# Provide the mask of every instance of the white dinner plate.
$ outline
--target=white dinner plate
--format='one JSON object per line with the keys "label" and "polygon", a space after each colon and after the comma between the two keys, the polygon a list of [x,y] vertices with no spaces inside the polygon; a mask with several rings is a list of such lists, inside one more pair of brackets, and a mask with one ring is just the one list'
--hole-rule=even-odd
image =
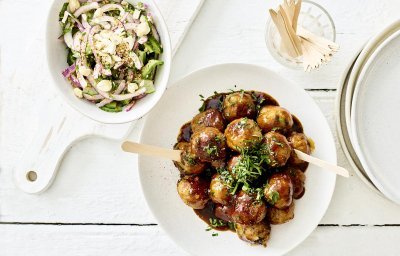
{"label": "white dinner plate", "polygon": [[345,95],[345,116],[346,120],[347,130],[351,131],[351,107],[352,109],[354,91],[358,81],[360,74],[364,68],[366,63],[371,56],[384,41],[399,29],[400,25],[400,20],[396,20],[388,25],[369,40],[366,44],[357,58],[356,62],[355,62],[351,73],[349,79],[347,89]]}
{"label": "white dinner plate", "polygon": [[352,141],[358,156],[365,170],[370,178],[382,193],[395,202],[400,204],[400,173],[398,170],[398,164],[400,137],[400,120],[398,117],[397,112],[400,108],[400,29],[384,41],[373,53],[366,63],[360,75],[355,88],[351,113]]}
{"label": "white dinner plate", "polygon": [[[304,197],[296,201],[295,216],[293,220],[285,224],[273,226],[268,247],[254,246],[240,240],[235,233],[229,231],[219,232],[219,236],[212,236],[212,231],[206,232],[207,224],[197,217],[193,211],[181,201],[177,193],[176,186],[180,174],[171,161],[143,156],[139,156],[138,166],[142,188],[149,207],[161,226],[174,241],[188,252],[194,255],[282,255],[301,243],[317,226],[324,214],[330,202],[335,186],[336,176],[332,173],[311,165],[306,172],[306,191]],[[201,103],[199,95],[209,96],[213,95],[214,91],[223,92],[233,89],[255,90],[265,92],[273,96],[277,101],[300,119],[304,127],[305,133],[315,141],[316,149],[312,155],[336,164],[336,150],[333,137],[327,122],[324,116],[314,101],[303,89],[265,68],[247,64],[222,64],[201,69],[189,75],[167,89],[165,95],[146,118],[141,135],[141,142],[162,147],[172,148],[176,140],[180,127],[197,113]]]}
{"label": "white dinner plate", "polygon": [[368,187],[382,197],[383,195],[375,186],[369,178],[362,165],[358,158],[350,139],[350,132],[346,123],[347,118],[345,108],[346,104],[345,103],[349,85],[349,78],[353,71],[355,72],[353,68],[355,63],[356,62],[361,50],[357,52],[357,53],[352,60],[345,70],[338,84],[338,87],[336,103],[336,123],[337,133],[340,144],[347,159],[353,170],[359,177]]}

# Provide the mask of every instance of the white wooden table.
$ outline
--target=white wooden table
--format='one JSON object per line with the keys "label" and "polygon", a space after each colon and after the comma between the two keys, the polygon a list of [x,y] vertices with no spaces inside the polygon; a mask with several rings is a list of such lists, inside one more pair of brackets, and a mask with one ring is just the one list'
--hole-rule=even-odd
{"label": "white wooden table", "polygon": [[[51,1],[37,0],[0,0],[0,185],[0,255],[187,255],[172,242],[159,227],[148,209],[140,190],[135,156],[120,152],[119,142],[90,137],[73,147],[62,162],[57,179],[48,191],[40,195],[28,195],[18,190],[12,180],[12,169],[26,143],[33,137],[38,126],[37,116],[43,113],[37,106],[39,102],[48,101],[52,104],[65,104],[57,100],[50,100],[55,95],[47,91],[48,85],[24,84],[10,87],[19,63],[30,56],[21,56],[28,42],[35,39],[35,31],[44,25],[45,17],[39,12]],[[267,51],[264,41],[264,30],[267,17],[267,8],[279,1],[207,0],[174,58],[171,78],[172,82],[201,67],[223,62],[243,62],[263,65],[290,79],[308,91],[317,102],[329,121],[331,128],[335,132],[334,115],[334,105],[337,83],[349,61],[368,38],[388,23],[399,17],[400,0],[339,0],[335,1],[325,0],[318,1],[330,12],[336,24],[338,41],[342,48],[330,64],[319,71],[309,74],[284,68],[275,62]],[[320,225],[305,242],[292,251],[289,255],[397,255],[400,248],[400,207],[379,196],[367,188],[353,172],[349,179],[338,178],[335,192],[330,206]],[[350,168],[338,143],[338,164]],[[132,140],[136,140],[141,124],[140,120],[129,135]],[[65,105],[67,111],[72,111]]]}

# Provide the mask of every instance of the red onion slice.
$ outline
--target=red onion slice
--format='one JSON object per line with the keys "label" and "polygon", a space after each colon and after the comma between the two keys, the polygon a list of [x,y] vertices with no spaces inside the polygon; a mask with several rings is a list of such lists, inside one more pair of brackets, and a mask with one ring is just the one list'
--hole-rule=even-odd
{"label": "red onion slice", "polygon": [[151,31],[152,29],[152,34],[157,41],[160,42],[160,37],[158,32],[155,26],[153,25],[152,24]]}
{"label": "red onion slice", "polygon": [[70,80],[72,85],[74,86],[72,87],[76,87],[82,89],[81,84],[80,85],[79,81],[75,75],[71,74],[69,77]]}
{"label": "red onion slice", "polygon": [[133,94],[125,94],[121,95],[111,94],[111,98],[112,96],[113,100],[118,101],[128,100],[133,98],[134,97]]}
{"label": "red onion slice", "polygon": [[128,112],[132,109],[136,102],[137,101],[130,101],[132,102],[127,105],[125,110],[127,111],[125,112]]}
{"label": "red onion slice", "polygon": [[74,17],[78,17],[82,14],[87,12],[91,10],[99,8],[99,4],[97,2],[93,2],[91,3],[90,3],[86,5],[82,6],[73,13]]}
{"label": "red onion slice", "polygon": [[82,14],[82,26],[86,29],[90,29],[91,27],[89,23],[87,22],[87,18],[86,14]]}
{"label": "red onion slice", "polygon": [[95,95],[91,95],[83,93],[83,98],[84,96],[87,100],[94,101],[101,100],[105,98],[99,94]]}
{"label": "red onion slice", "polygon": [[114,94],[119,94],[124,90],[126,86],[126,82],[125,81],[121,81],[119,85],[115,91]]}
{"label": "red onion slice", "polygon": [[125,11],[123,7],[119,4],[108,4],[104,5],[95,11],[93,17],[95,17],[95,18],[100,16],[105,12],[113,10],[117,10],[117,8],[120,12],[120,16],[124,16],[126,12]]}
{"label": "red onion slice", "polygon": [[[119,94],[124,90],[126,86],[126,82],[125,81],[121,81],[117,89],[116,89],[114,94]],[[96,104],[97,107],[101,107],[112,102],[114,100],[108,99],[103,99],[102,101]]]}
{"label": "red onion slice", "polygon": [[103,99],[103,100],[95,105],[98,107],[102,107],[107,104],[111,103],[113,100],[107,99]]}
{"label": "red onion slice", "polygon": [[100,64],[96,64],[94,69],[93,74],[94,79],[97,79],[101,73],[102,67]]}
{"label": "red onion slice", "polygon": [[76,64],[75,63],[73,64],[64,70],[63,69],[62,74],[65,78],[69,78],[74,71],[75,73],[76,68]]}
{"label": "red onion slice", "polygon": [[134,100],[138,100],[143,98],[148,94],[144,92],[142,93],[137,96],[133,97]]}
{"label": "red onion slice", "polygon": [[97,84],[93,76],[91,75],[90,74],[87,78],[92,87],[102,96],[107,99],[110,99],[111,101],[110,95],[107,93],[102,91],[97,88]]}

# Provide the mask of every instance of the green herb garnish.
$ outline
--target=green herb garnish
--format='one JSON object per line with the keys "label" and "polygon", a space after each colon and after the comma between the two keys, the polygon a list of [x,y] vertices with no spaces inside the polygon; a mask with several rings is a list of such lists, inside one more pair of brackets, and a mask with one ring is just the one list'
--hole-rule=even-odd
{"label": "green herb garnish", "polygon": [[64,16],[65,10],[66,12],[69,4],[67,1],[66,3],[64,3],[59,14],[59,21],[63,21],[62,20]]}
{"label": "green herb garnish", "polygon": [[240,128],[244,128],[247,124],[248,118],[244,117],[246,118],[243,118],[239,121],[238,126]]}
{"label": "green herb garnish", "polygon": [[286,125],[286,119],[280,116],[279,116],[278,120],[280,124],[281,123],[282,125]]}
{"label": "green herb garnish", "polygon": [[282,147],[284,146],[284,144],[277,140],[276,137],[272,137],[272,141],[279,146]]}
{"label": "green herb garnish", "polygon": [[[265,150],[262,144],[259,148],[251,149],[246,149],[242,150],[241,156],[237,164],[233,167],[232,171],[233,175],[237,178],[237,182],[242,184],[246,188],[250,188],[252,187],[250,183],[266,173],[266,169],[264,165],[270,162],[268,155]],[[236,193],[235,189],[232,194]]]}
{"label": "green herb garnish", "polygon": [[213,155],[218,156],[218,150],[217,146],[214,145],[214,146],[207,145],[204,149],[206,150],[207,154],[211,156]]}
{"label": "green herb garnish", "polygon": [[188,165],[195,165],[196,163],[195,157],[194,157],[190,155],[185,154],[184,156],[184,160],[190,164]]}
{"label": "green herb garnish", "polygon": [[210,225],[211,227],[216,228],[220,227],[224,227],[228,225],[228,223],[220,219],[216,218],[211,218],[209,219]]}
{"label": "green herb garnish", "polygon": [[279,192],[275,191],[273,191],[269,194],[268,198],[268,202],[273,205],[280,199],[280,195]]}
{"label": "green herb garnish", "polygon": [[228,225],[229,229],[235,231],[236,229],[235,224],[232,222],[228,222]]}

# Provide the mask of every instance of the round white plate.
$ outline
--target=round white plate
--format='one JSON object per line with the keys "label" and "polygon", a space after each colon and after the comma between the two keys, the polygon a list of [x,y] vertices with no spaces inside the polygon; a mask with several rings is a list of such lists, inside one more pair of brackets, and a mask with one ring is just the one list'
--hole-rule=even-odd
{"label": "round white plate", "polygon": [[354,91],[361,72],[364,68],[367,61],[376,50],[385,40],[399,29],[400,25],[400,20],[396,20],[387,26],[369,40],[362,50],[357,59],[354,65],[351,73],[349,79],[347,89],[345,95],[345,114],[346,120],[347,130],[351,131],[351,107],[352,109]]}
{"label": "round white plate", "polygon": [[[267,248],[260,246],[253,246],[240,240],[234,232],[219,232],[219,236],[212,236],[212,231],[206,232],[206,223],[199,219],[191,209],[182,202],[177,193],[176,186],[179,176],[178,170],[174,166],[172,161],[143,156],[139,156],[138,166],[142,188],[148,204],[158,222],[173,240],[189,253],[196,255],[282,255],[301,243],[317,226],[324,214],[330,202],[334,189],[336,178],[334,174],[311,165],[306,172],[306,192],[303,198],[296,201],[295,218],[286,224],[273,226],[270,240]],[[167,89],[166,93],[150,114],[146,118],[141,136],[141,142],[162,147],[172,148],[181,125],[188,121],[197,113],[201,103],[199,95],[209,96],[213,95],[214,91],[223,92],[232,89],[256,90],[268,93],[278,100],[281,106],[285,107],[300,119],[304,127],[305,133],[315,141],[316,149],[313,155],[336,164],[336,150],[331,131],[325,118],[311,97],[301,88],[263,67],[245,64],[222,64],[213,66],[194,72]]]}
{"label": "round white plate", "polygon": [[346,120],[345,103],[346,98],[349,85],[349,78],[352,72],[354,72],[353,68],[358,56],[359,56],[361,50],[357,52],[357,53],[348,66],[342,76],[338,84],[338,88],[336,104],[336,125],[338,138],[341,145],[344,153],[353,170],[366,185],[375,192],[380,195],[383,196],[383,195],[375,186],[369,178],[356,154],[354,148],[351,143],[350,136],[350,132],[347,128]]}
{"label": "round white plate", "polygon": [[353,144],[363,166],[370,178],[383,194],[400,205],[400,174],[398,171],[398,158],[400,138],[400,120],[397,116],[397,111],[400,110],[400,54],[399,50],[400,46],[400,29],[384,41],[373,53],[366,63],[358,79],[355,89],[351,111],[351,123]]}

